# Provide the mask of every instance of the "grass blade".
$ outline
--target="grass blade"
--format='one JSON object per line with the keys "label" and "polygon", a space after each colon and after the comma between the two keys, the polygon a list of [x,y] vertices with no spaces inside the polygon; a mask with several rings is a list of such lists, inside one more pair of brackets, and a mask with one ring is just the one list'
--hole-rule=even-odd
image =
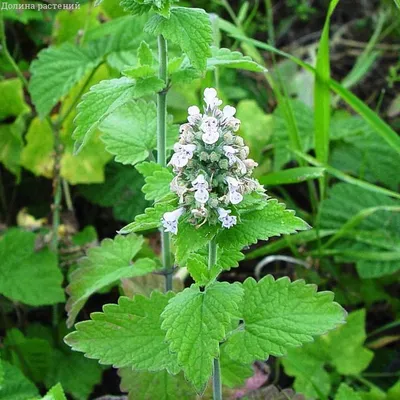
{"label": "grass blade", "polygon": [[343,172],[325,164],[323,164],[314,158],[306,154],[293,151],[297,156],[302,158],[310,164],[318,167],[325,168],[326,172],[330,174],[338,179],[370,191],[386,195],[387,196],[395,198],[400,199],[400,194],[396,192],[390,190],[356,178],[344,173]]}
{"label": "grass blade", "polygon": [[318,167],[299,167],[270,173],[264,176],[259,179],[260,183],[265,184],[263,185],[273,186],[285,184],[290,184],[302,182],[322,177],[326,169]]}
{"label": "grass blade", "polygon": [[[395,131],[372,110],[361,100],[335,80],[331,79],[330,78],[329,83],[330,88],[335,92],[367,122],[394,150],[400,154],[400,138]],[[315,74],[316,72],[315,68],[300,59],[257,40],[250,39],[244,36],[233,35],[236,39],[248,42],[261,49],[266,50],[287,58],[291,60],[303,68]]]}
{"label": "grass blade", "polygon": [[[332,14],[337,5],[339,0],[332,0],[329,7],[318,48],[314,88],[314,106],[315,126],[314,139],[316,156],[317,160],[325,164],[328,162],[329,154],[329,133],[331,109],[330,103],[331,101],[329,84],[330,76],[329,38],[330,20]],[[325,176],[320,178],[320,194],[321,200],[324,196],[326,183]]]}

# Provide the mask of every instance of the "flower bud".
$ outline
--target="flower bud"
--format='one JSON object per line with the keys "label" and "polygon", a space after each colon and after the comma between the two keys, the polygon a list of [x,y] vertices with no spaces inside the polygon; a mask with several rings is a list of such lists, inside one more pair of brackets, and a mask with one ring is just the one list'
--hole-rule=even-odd
{"label": "flower bud", "polygon": [[208,161],[209,159],[210,158],[208,153],[204,151],[201,152],[199,157],[201,161]]}
{"label": "flower bud", "polygon": [[229,166],[228,160],[226,159],[224,159],[219,161],[219,167],[224,170],[228,170]]}
{"label": "flower bud", "polygon": [[233,143],[234,136],[229,132],[224,134],[224,139],[225,143],[229,145]]}
{"label": "flower bud", "polygon": [[214,151],[210,154],[210,158],[209,158],[211,162],[218,162],[220,159],[221,157],[222,156]]}
{"label": "flower bud", "polygon": [[238,136],[236,136],[234,140],[234,143],[239,146],[244,146],[244,141],[242,137]]}

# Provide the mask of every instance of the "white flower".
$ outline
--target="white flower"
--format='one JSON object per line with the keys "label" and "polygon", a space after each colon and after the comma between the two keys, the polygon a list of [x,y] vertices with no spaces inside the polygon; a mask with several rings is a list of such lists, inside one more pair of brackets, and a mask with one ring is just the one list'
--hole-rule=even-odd
{"label": "white flower", "polygon": [[180,185],[178,181],[178,176],[175,176],[170,184],[170,188],[172,192],[176,193],[179,197],[181,203],[183,200],[183,196],[187,189],[184,185]]}
{"label": "white flower", "polygon": [[244,160],[244,163],[246,167],[250,169],[254,168],[258,166],[258,163],[256,162],[252,159],[248,159]]}
{"label": "white flower", "polygon": [[204,204],[208,201],[209,197],[209,193],[207,189],[202,189],[204,188],[196,190],[194,197],[195,197],[196,201],[202,204]]}
{"label": "white flower", "polygon": [[241,184],[241,182],[232,177],[227,177],[226,180],[228,184],[229,200],[232,204],[236,204],[240,203],[243,199],[243,198],[242,194],[238,192],[239,187]]}
{"label": "white flower", "polygon": [[215,132],[208,132],[203,134],[202,137],[203,142],[207,144],[213,144],[217,142],[219,138],[219,135],[217,131],[213,131]]}
{"label": "white flower", "polygon": [[200,128],[204,133],[202,136],[202,140],[207,144],[213,144],[218,141],[219,137],[218,128],[218,121],[216,118],[212,117],[206,117],[203,121]]}
{"label": "white flower", "polygon": [[207,107],[212,108],[220,106],[222,104],[222,100],[218,99],[217,95],[217,91],[213,88],[206,88],[204,91],[204,100],[206,104]]}
{"label": "white flower", "polygon": [[240,158],[235,155],[238,151],[231,146],[223,146],[223,150],[225,155],[228,159],[229,165],[230,166],[234,165],[236,162],[239,166],[241,174],[245,174],[247,170],[246,166]]}
{"label": "white flower", "polygon": [[228,158],[229,162],[229,166],[231,166],[235,163],[237,158],[234,154],[238,151],[231,146],[223,146],[223,150],[226,157]]}
{"label": "white flower", "polygon": [[223,115],[226,120],[228,120],[232,118],[235,114],[236,112],[236,108],[229,105],[226,105],[223,109]]}
{"label": "white flower", "polygon": [[192,106],[188,108],[188,114],[191,116],[197,115],[201,115],[200,110],[197,106]]}
{"label": "white flower", "polygon": [[208,189],[209,185],[205,178],[203,174],[199,174],[197,178],[193,181],[191,182],[194,189]]}
{"label": "white flower", "polygon": [[209,193],[207,189],[208,189],[209,185],[205,178],[203,174],[200,174],[195,180],[191,182],[194,189],[196,189],[194,198],[195,197],[196,201],[202,204],[204,204],[208,201],[209,197]]}
{"label": "white flower", "polygon": [[186,166],[188,162],[193,156],[193,154],[196,148],[196,145],[192,144],[183,145],[179,143],[175,143],[174,148],[175,153],[173,155],[171,159],[170,164],[176,167],[180,168]]}
{"label": "white flower", "polygon": [[165,232],[170,232],[174,234],[177,234],[178,228],[178,221],[179,219],[185,211],[186,210],[182,207],[178,209],[171,212],[168,212],[164,213],[162,220],[162,224],[164,228]]}
{"label": "white flower", "polygon": [[220,222],[221,222],[223,227],[228,229],[237,224],[237,217],[235,216],[230,216],[231,210],[226,210],[222,208],[218,208],[218,213],[219,217],[218,218]]}
{"label": "white flower", "polygon": [[208,214],[208,212],[206,208],[202,205],[201,207],[196,209],[192,209],[191,212],[192,213],[194,217],[199,218],[206,218]]}

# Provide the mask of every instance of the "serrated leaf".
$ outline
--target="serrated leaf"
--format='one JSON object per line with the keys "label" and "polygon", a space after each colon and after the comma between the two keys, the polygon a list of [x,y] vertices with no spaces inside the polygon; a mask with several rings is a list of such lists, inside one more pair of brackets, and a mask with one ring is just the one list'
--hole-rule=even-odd
{"label": "serrated leaf", "polygon": [[167,39],[179,45],[183,51],[188,57],[194,68],[204,71],[207,65],[207,59],[210,54],[210,45],[212,41],[212,32],[211,23],[208,14],[202,9],[193,8],[173,7],[169,18],[165,18],[159,15],[152,16],[145,26],[145,31],[150,34],[155,35],[161,34]]}
{"label": "serrated leaf", "polygon": [[207,59],[207,69],[214,69],[217,67],[223,67],[237,69],[241,69],[256,72],[265,72],[268,70],[266,68],[254,61],[249,56],[245,56],[241,53],[237,51],[232,51],[226,48],[218,48],[214,46],[211,46],[211,57]]}
{"label": "serrated leaf", "polygon": [[45,384],[47,388],[51,387],[59,382],[67,393],[69,393],[75,400],[87,400],[92,392],[95,385],[101,383],[102,373],[102,367],[95,361],[84,357],[80,354],[74,352],[68,351],[68,353],[61,351],[57,349],[53,349],[52,354],[51,367],[45,380]]}
{"label": "serrated leaf", "polygon": [[40,118],[45,117],[62,97],[66,95],[79,80],[84,77],[87,72],[97,66],[101,61],[101,57],[95,56],[87,50],[69,43],[66,43],[59,47],[50,47],[40,52],[37,59],[32,62],[30,69],[32,75],[29,84],[29,89],[32,99]]}
{"label": "serrated leaf", "polygon": [[122,107],[112,114],[101,124],[100,129],[103,132],[102,139],[106,146],[107,151],[114,155],[117,162],[133,165],[146,159],[150,153],[156,146],[156,106],[154,102],[147,102],[143,100],[132,101]]}
{"label": "serrated leaf", "polygon": [[135,15],[139,15],[150,12],[152,10],[158,13],[167,17],[169,16],[169,12],[170,4],[174,0],[149,0],[145,1],[135,0],[122,0],[120,4],[125,9],[123,10],[128,11]]}
{"label": "serrated leaf", "polygon": [[81,263],[79,267],[71,274],[70,283],[66,290],[70,297],[67,302],[66,309],[68,313],[67,326],[71,327],[78,313],[82,308],[88,298],[95,292],[120,279],[143,275],[152,271],[157,268],[155,262],[149,259],[140,259],[132,263],[133,258],[139,251],[143,244],[143,237],[132,234],[128,236],[117,236],[114,240],[108,239],[104,239],[99,247],[92,248],[88,250],[88,256]]}
{"label": "serrated leaf", "polygon": [[162,400],[187,400],[195,398],[195,394],[192,387],[184,378],[183,374],[171,375],[166,370],[153,372],[141,371],[136,371],[129,368],[125,368],[118,371],[121,378],[121,387],[123,391],[129,392],[128,399],[131,400],[149,400],[153,399]]}
{"label": "serrated leaf", "polygon": [[242,296],[242,290],[240,285],[217,282],[207,287],[204,291],[200,291],[198,286],[193,285],[171,299],[162,314],[163,321],[162,329],[166,330],[166,339],[170,344],[170,351],[177,354],[178,364],[183,369],[185,376],[195,387],[199,393],[203,391],[212,373],[213,358],[219,358],[219,344],[225,337],[238,311],[238,307]]}
{"label": "serrated leaf", "polygon": [[254,279],[249,278],[243,283],[244,295],[242,310],[242,318],[244,322],[244,328],[235,332],[229,338],[226,345],[226,350],[231,357],[246,362],[250,362],[254,360],[265,360],[269,355],[280,356],[285,355],[289,349],[312,341],[314,336],[320,335],[335,328],[340,324],[344,323],[346,313],[337,303],[333,302],[333,292],[316,292],[316,285],[307,285],[301,280],[291,282],[287,277],[276,280],[269,274],[257,283]]}
{"label": "serrated leaf", "polygon": [[143,193],[145,193],[145,199],[150,200],[157,201],[169,194],[171,192],[170,188],[170,184],[174,176],[172,172],[168,169],[159,165],[154,162],[146,162],[139,164],[136,168],[141,174],[145,176],[145,184],[142,189]]}
{"label": "serrated leaf", "polygon": [[362,400],[361,396],[345,383],[341,383],[335,397],[335,400]]}
{"label": "serrated leaf", "polygon": [[51,347],[48,341],[37,338],[27,338],[17,329],[13,328],[13,329],[8,330],[4,341],[4,350],[8,360],[18,367],[24,374],[35,382],[40,383],[45,377],[50,367]]}
{"label": "serrated leaf", "polygon": [[122,228],[119,232],[121,234],[128,234],[132,232],[139,232],[148,230],[155,229],[161,226],[161,221],[162,217],[165,212],[173,211],[176,207],[176,204],[172,203],[160,203],[155,205],[155,207],[149,208],[146,209],[144,214],[138,215],[135,219],[135,221],[129,224]]}
{"label": "serrated leaf", "polygon": [[142,41],[138,49],[138,54],[137,54],[140,66],[141,65],[145,65],[152,66],[155,60],[155,59],[151,50],[150,46],[144,41]]}
{"label": "serrated leaf", "polygon": [[87,357],[97,359],[102,364],[111,364],[115,367],[121,368],[128,366],[135,369],[156,371],[166,368],[172,373],[177,373],[179,369],[176,362],[176,356],[169,352],[165,339],[165,334],[161,327],[161,313],[174,294],[170,292],[166,294],[154,291],[149,299],[139,294],[132,299],[120,296],[118,304],[108,304],[103,307],[103,312],[91,313],[91,321],[86,321],[76,324],[76,331],[66,336],[65,341],[74,350],[84,352]]}
{"label": "serrated leaf", "polygon": [[8,363],[9,362],[1,361],[4,369],[4,384],[0,388],[0,400],[25,400],[35,398],[39,393],[37,389],[33,383],[26,378],[20,370],[16,367]]}
{"label": "serrated leaf", "polygon": [[67,400],[62,387],[61,384],[58,383],[50,389],[42,399],[43,400]]}
{"label": "serrated leaf", "polygon": [[64,301],[64,292],[61,286],[63,277],[58,267],[56,255],[47,249],[35,252],[35,235],[31,232],[26,232],[15,229],[11,229],[4,234],[0,241],[0,257],[3,261],[0,264],[0,293],[12,300],[35,306],[54,304]]}
{"label": "serrated leaf", "polygon": [[221,247],[242,249],[244,247],[257,242],[259,240],[266,240],[273,236],[279,236],[283,234],[291,234],[297,231],[305,230],[310,228],[308,224],[301,219],[295,216],[294,211],[286,209],[284,204],[279,203],[276,199],[269,199],[266,205],[262,210],[258,210],[244,214],[240,216],[240,223],[229,229],[224,229],[218,234],[217,241]]}
{"label": "serrated leaf", "polygon": [[118,108],[135,98],[135,81],[125,77],[117,79],[105,80],[91,87],[90,91],[85,94],[78,106],[78,113],[75,120],[76,128],[73,134],[73,139],[76,141],[75,146],[75,152],[79,152],[92,136],[94,131],[104,119],[112,113]]}

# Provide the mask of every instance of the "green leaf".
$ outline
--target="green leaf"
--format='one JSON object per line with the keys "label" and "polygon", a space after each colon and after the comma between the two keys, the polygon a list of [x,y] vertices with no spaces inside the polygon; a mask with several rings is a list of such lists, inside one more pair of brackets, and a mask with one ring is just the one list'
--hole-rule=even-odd
{"label": "green leaf", "polygon": [[[144,181],[138,172],[134,168],[113,162],[107,165],[105,171],[105,182],[102,184],[82,185],[79,187],[80,193],[90,201],[103,207],[112,207],[114,218],[121,221],[127,222],[131,221],[138,215],[142,213],[149,204],[145,199],[141,191]],[[81,152],[85,153],[86,149]]]}
{"label": "green leaf", "polygon": [[139,64],[142,65],[152,66],[155,60],[155,59],[149,45],[144,41],[142,41],[138,49],[138,56]]}
{"label": "green leaf", "polygon": [[233,248],[241,249],[246,246],[256,243],[259,240],[266,240],[272,236],[279,236],[282,234],[290,234],[299,231],[309,229],[308,224],[299,218],[295,216],[294,211],[284,209],[285,205],[280,203],[275,199],[269,199],[264,209],[246,213],[240,216],[240,223],[229,229],[222,230],[217,237],[218,244],[223,248]]}
{"label": "green leaf", "polygon": [[183,267],[187,259],[191,254],[195,253],[205,247],[211,239],[215,236],[218,231],[218,227],[205,224],[200,227],[196,227],[189,223],[186,219],[182,218],[179,223],[177,235],[175,235],[174,240],[176,248],[176,262]]}
{"label": "green leaf", "polygon": [[298,392],[304,394],[307,398],[320,399],[326,399],[331,391],[331,381],[330,376],[324,367],[325,361],[325,357],[324,348],[319,345],[319,339],[315,343],[307,344],[300,348],[290,349],[287,356],[281,359],[286,374],[295,378],[293,388]]}
{"label": "green leaf", "polygon": [[165,334],[161,328],[161,321],[160,314],[174,294],[170,292],[166,294],[154,291],[149,299],[139,294],[132,299],[120,296],[118,304],[108,304],[103,307],[103,312],[91,313],[91,320],[76,324],[76,331],[66,336],[64,340],[74,350],[84,352],[86,357],[98,359],[101,364],[111,364],[115,367],[120,368],[128,366],[135,369],[156,371],[166,368],[172,373],[177,373],[179,369],[176,362],[176,355],[169,352],[165,339]]}
{"label": "green leaf", "polygon": [[27,338],[17,329],[13,328],[13,329],[8,330],[4,341],[4,348],[7,359],[19,368],[24,374],[35,382],[40,383],[45,377],[50,367],[51,347],[48,341],[36,338]]}
{"label": "green leaf", "polygon": [[316,167],[300,167],[298,168],[293,168],[275,172],[270,173],[260,178],[259,180],[261,184],[272,186],[286,184],[292,184],[306,181],[318,178],[324,176],[325,169]]}
{"label": "green leaf", "polygon": [[161,226],[161,220],[164,213],[176,209],[176,204],[168,203],[160,203],[155,205],[155,207],[146,209],[144,214],[138,215],[135,219],[135,221],[129,224],[122,228],[119,232],[121,234],[128,234],[132,232],[138,232],[155,229]]}
{"label": "green leaf", "polygon": [[9,117],[17,116],[28,113],[30,111],[30,107],[26,103],[24,97],[23,85],[19,78],[11,79],[0,81],[0,92],[2,95],[0,101],[0,121],[5,119]]}
{"label": "green leaf", "polygon": [[170,4],[174,2],[174,0],[149,0],[145,1],[137,0],[122,0],[120,4],[125,9],[123,10],[128,11],[134,14],[141,14],[150,12],[152,10],[169,19],[170,13]]}
{"label": "green leaf", "polygon": [[257,283],[254,279],[249,278],[243,283],[244,297],[242,309],[243,329],[237,331],[230,336],[227,342],[226,349],[231,358],[247,362],[266,359],[269,355],[278,356],[284,356],[290,348],[298,347],[305,343],[313,341],[313,337],[324,333],[335,328],[340,324],[344,323],[346,313],[337,303],[333,302],[333,292],[316,292],[316,285],[307,285],[302,280],[291,282],[287,277],[276,280],[269,274]]}
{"label": "green leaf", "polygon": [[[372,351],[364,347],[364,343],[366,339],[365,325],[366,313],[363,308],[349,314],[346,324],[342,326],[335,331],[323,338],[330,355],[330,362],[335,366],[337,371],[343,375],[357,375],[366,369],[370,363],[374,355]],[[336,350],[340,348],[340,353]]]}
{"label": "green leaf", "polygon": [[335,397],[335,400],[362,400],[361,396],[345,383],[341,383]]}
{"label": "green leaf", "polygon": [[225,350],[225,345],[223,344],[220,348],[220,365],[223,385],[230,388],[241,387],[245,385],[246,380],[254,375],[254,371],[251,364],[245,364],[231,359]]}
{"label": "green leaf", "polygon": [[78,113],[75,120],[76,128],[73,134],[73,139],[76,141],[75,146],[75,153],[79,152],[88,141],[97,127],[109,115],[135,97],[135,81],[125,77],[117,79],[105,80],[91,87],[90,91],[85,94],[78,106]]}
{"label": "green leaf", "polygon": [[[76,156],[72,154],[73,143],[68,132],[63,132],[61,139],[64,146],[64,150],[61,159],[61,176],[65,178],[70,184],[92,183],[96,183],[104,181],[104,171],[105,165],[111,156],[105,151],[104,145],[97,134],[90,139],[90,146],[87,146],[81,153]],[[22,166],[37,175],[49,178],[53,177],[54,157],[54,137],[52,129],[46,119],[42,121],[38,118],[34,118],[29,127],[26,137],[27,143],[21,154],[21,162]]]}
{"label": "green leaf", "polygon": [[64,293],[61,286],[63,277],[58,267],[56,255],[47,249],[40,250],[35,252],[35,235],[31,232],[26,232],[15,229],[10,229],[4,234],[0,241],[0,257],[3,261],[0,265],[0,293],[9,298],[29,305],[36,306],[54,304],[64,301]]}
{"label": "green leaf", "polygon": [[162,329],[166,330],[166,339],[170,344],[170,351],[177,354],[178,364],[183,369],[185,376],[195,387],[199,393],[203,391],[212,373],[213,359],[219,357],[219,344],[226,336],[238,312],[238,307],[243,293],[240,285],[223,282],[217,282],[207,287],[204,291],[200,291],[199,286],[193,285],[171,299],[162,314],[163,321]]}
{"label": "green leaf", "polygon": [[121,378],[121,387],[123,391],[129,392],[128,400],[148,400],[152,399],[163,400],[179,400],[196,398],[192,387],[184,378],[183,374],[171,375],[166,370],[153,372],[141,371],[136,371],[129,368],[125,368],[118,371]]}
{"label": "green leaf", "polygon": [[318,391],[321,391],[327,397],[330,391],[330,379],[325,367],[328,363],[330,369],[335,368],[336,372],[342,375],[351,376],[360,374],[369,364],[373,356],[372,352],[363,346],[366,337],[365,330],[365,310],[359,310],[349,314],[346,324],[331,332],[300,348],[290,349],[287,356],[282,361],[286,374],[295,377],[295,381],[294,386],[296,390],[303,393],[307,396],[320,398]]}
{"label": "green leaf", "polygon": [[87,400],[92,392],[95,385],[100,383],[102,378],[102,367],[95,361],[84,357],[80,354],[69,351],[65,352],[53,348],[51,363],[51,367],[47,376],[45,382],[47,388],[51,387],[59,382],[67,393],[69,393],[75,400]]}
{"label": "green leaf", "polygon": [[170,184],[174,176],[170,170],[164,167],[162,167],[154,162],[145,162],[140,164],[136,168],[141,174],[145,176],[145,180],[146,184],[143,186],[142,190],[147,200],[152,200],[157,201],[161,199],[167,195],[171,192],[170,188]]}
{"label": "green leaf", "polygon": [[32,75],[29,84],[29,89],[32,100],[41,119],[49,114],[58,101],[70,91],[74,85],[80,81],[88,71],[96,67],[101,61],[101,57],[96,56],[87,49],[75,46],[69,43],[66,43],[59,47],[50,47],[41,51],[38,56],[38,59],[32,62],[30,69]]}
{"label": "green leaf", "polygon": [[128,236],[116,236],[114,240],[110,239],[104,239],[99,247],[89,248],[87,257],[81,263],[79,267],[71,274],[70,283],[66,290],[70,297],[67,302],[66,309],[68,313],[67,326],[72,326],[77,315],[82,308],[86,301],[92,294],[113,283],[123,278],[127,278],[146,274],[157,268],[155,262],[149,259],[140,259],[132,263],[133,258],[140,250],[144,241],[143,237],[132,234]]}
{"label": "green leaf", "polygon": [[0,390],[3,383],[4,379],[4,369],[3,364],[1,358],[0,359]]}
{"label": "green leaf", "polygon": [[0,124],[0,160],[9,171],[16,175],[19,180],[20,173],[20,157],[23,145],[23,133],[25,129],[25,123],[24,118],[21,114],[13,123],[9,124]]}
{"label": "green leaf", "polygon": [[60,383],[58,383],[50,389],[42,399],[43,400],[67,400],[62,387]]}
{"label": "green leaf", "polygon": [[229,68],[246,70],[256,72],[265,72],[268,70],[266,68],[254,61],[249,56],[245,56],[241,53],[237,51],[232,51],[226,48],[218,48],[214,46],[211,46],[211,56],[207,60],[207,70],[213,70],[217,67],[224,67]]}
{"label": "green leaf", "polygon": [[4,382],[2,386],[0,386],[0,400],[25,400],[29,399],[34,398],[39,394],[37,389],[33,383],[26,378],[18,368],[2,360],[2,364],[4,369]]}
{"label": "green leaf", "polygon": [[207,65],[207,59],[210,54],[210,45],[212,41],[212,32],[211,23],[208,15],[203,9],[191,8],[175,7],[171,9],[171,14],[169,19],[163,17],[159,15],[152,16],[144,28],[146,32],[155,36],[162,34],[168,40],[170,40],[180,46],[184,53],[186,53],[194,68],[204,71]]}
{"label": "green leaf", "polygon": [[117,162],[134,165],[148,158],[149,155],[156,146],[157,142],[156,135],[156,106],[154,102],[147,102],[142,99],[137,101],[131,101],[111,114],[101,125],[100,129],[103,133],[101,138],[105,144],[107,151],[114,155]]}

